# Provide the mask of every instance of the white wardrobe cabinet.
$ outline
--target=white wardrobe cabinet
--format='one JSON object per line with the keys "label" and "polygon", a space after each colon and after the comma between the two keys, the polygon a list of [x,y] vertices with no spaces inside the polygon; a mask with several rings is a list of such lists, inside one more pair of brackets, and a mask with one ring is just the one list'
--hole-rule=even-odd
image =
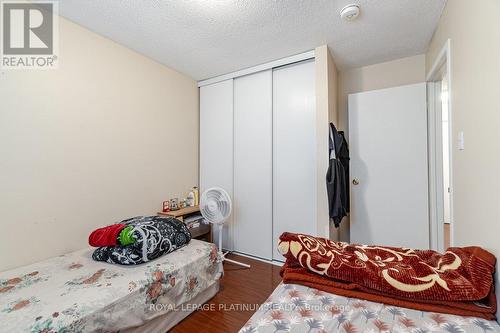
{"label": "white wardrobe cabinet", "polygon": [[315,68],[313,60],[276,69],[273,72],[273,252],[273,259],[278,260],[284,259],[277,249],[279,237],[284,231],[316,234],[316,203],[315,199],[316,187],[316,171],[315,94]]}
{"label": "white wardrobe cabinet", "polygon": [[272,99],[272,82],[273,74],[271,69],[263,72],[253,74],[234,79],[234,201],[233,223],[234,229],[234,250],[243,253],[267,259],[272,258],[272,225],[273,202],[272,197]]}
{"label": "white wardrobe cabinet", "polygon": [[242,76],[201,86],[200,91],[200,186],[202,191],[214,186],[225,188],[232,197],[234,210],[230,221],[225,225],[223,244],[224,248],[263,259],[281,261],[285,260],[276,250],[279,236],[285,231],[317,234],[316,193],[317,186],[327,186],[323,183],[317,185],[316,164],[316,151],[317,147],[315,93],[315,64],[313,59],[275,68],[270,68]]}
{"label": "white wardrobe cabinet", "polygon": [[[231,79],[200,88],[200,187],[202,191],[212,187],[220,187],[226,190],[232,198],[234,197],[233,192],[233,80]],[[225,223],[223,233],[223,247],[226,249],[232,249],[232,243],[231,230],[232,218]],[[218,245],[218,232],[213,234],[213,242]]]}

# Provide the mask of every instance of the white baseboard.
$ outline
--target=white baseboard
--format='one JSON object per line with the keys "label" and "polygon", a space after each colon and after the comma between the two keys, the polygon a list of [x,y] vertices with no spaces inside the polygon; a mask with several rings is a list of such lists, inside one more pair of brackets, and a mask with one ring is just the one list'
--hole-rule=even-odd
{"label": "white baseboard", "polygon": [[284,263],[284,261],[272,260],[270,260],[254,256],[243,253],[241,253],[237,251],[232,251],[224,249],[224,253],[226,251],[228,251],[233,254],[239,255],[247,258],[252,259],[266,263],[275,265],[281,267]]}

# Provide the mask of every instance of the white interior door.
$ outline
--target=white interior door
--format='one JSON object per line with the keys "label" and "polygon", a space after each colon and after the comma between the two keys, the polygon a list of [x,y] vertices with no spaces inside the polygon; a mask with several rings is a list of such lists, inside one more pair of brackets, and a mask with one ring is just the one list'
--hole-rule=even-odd
{"label": "white interior door", "polygon": [[283,256],[276,250],[279,237],[284,231],[316,234],[316,171],[315,90],[315,73],[314,60],[278,68],[273,71],[273,234],[273,260],[284,260]]}
{"label": "white interior door", "polygon": [[234,237],[234,249],[239,252],[270,260],[272,256],[272,71],[268,70],[234,79],[234,207],[233,215]]}
{"label": "white interior door", "polygon": [[[200,88],[200,190],[203,191],[211,187],[220,187],[226,190],[233,199],[233,79],[228,80],[201,87]],[[232,217],[224,224],[223,237],[223,248],[232,250]],[[214,243],[218,245],[218,232],[214,232]]]}
{"label": "white interior door", "polygon": [[428,173],[427,152],[427,130],[426,87],[425,83],[417,84],[348,95],[349,113],[349,139],[351,159],[350,169],[351,185],[350,241],[354,243],[382,245],[429,249]]}

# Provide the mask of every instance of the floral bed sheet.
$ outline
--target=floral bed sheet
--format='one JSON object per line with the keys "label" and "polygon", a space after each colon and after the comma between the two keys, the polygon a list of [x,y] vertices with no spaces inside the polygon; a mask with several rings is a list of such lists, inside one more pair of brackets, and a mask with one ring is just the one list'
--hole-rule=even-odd
{"label": "floral bed sheet", "polygon": [[476,318],[426,312],[386,305],[353,298],[347,298],[300,285],[290,284],[280,284],[266,301],[238,333],[269,333],[280,332],[303,333],[323,333],[327,332],[352,333],[380,333],[384,332],[397,333],[491,333],[500,332],[500,327],[497,322]]}
{"label": "floral bed sheet", "polygon": [[91,248],[49,259],[32,265],[0,273],[0,332],[55,332],[59,333],[98,332],[115,332],[130,327],[139,326],[149,320],[174,310],[182,304],[187,302],[204,290],[218,282],[222,272],[215,245],[193,239],[188,245],[176,251],[145,264],[128,267],[93,261]]}

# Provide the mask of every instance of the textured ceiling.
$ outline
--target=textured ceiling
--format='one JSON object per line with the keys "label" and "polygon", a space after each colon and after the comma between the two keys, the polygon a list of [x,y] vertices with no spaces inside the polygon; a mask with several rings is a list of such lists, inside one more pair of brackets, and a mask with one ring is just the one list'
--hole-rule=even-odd
{"label": "textured ceiling", "polygon": [[[425,52],[440,16],[446,0],[199,0],[59,0],[59,11],[62,16],[192,77],[198,80],[215,76],[306,51],[327,43],[339,68],[359,67]],[[362,13],[356,21],[346,23],[339,18],[339,10],[348,3],[358,3]]]}

